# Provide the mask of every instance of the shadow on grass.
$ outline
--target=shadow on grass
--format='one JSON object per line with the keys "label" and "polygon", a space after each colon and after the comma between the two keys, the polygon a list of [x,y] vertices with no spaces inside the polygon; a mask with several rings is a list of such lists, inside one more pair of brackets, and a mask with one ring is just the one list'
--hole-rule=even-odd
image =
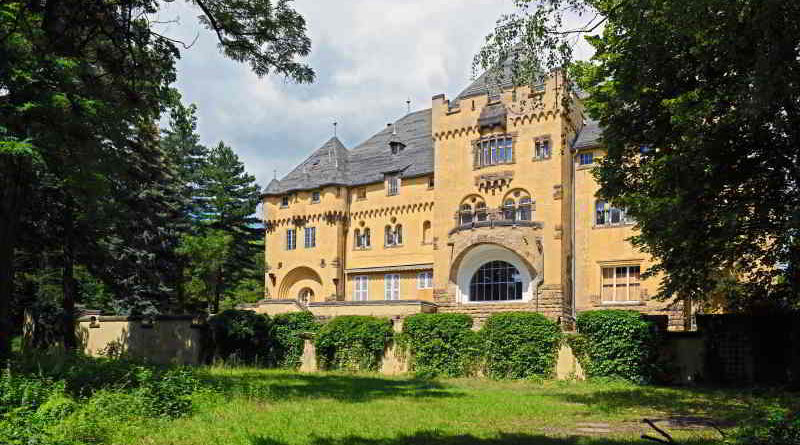
{"label": "shadow on grass", "polygon": [[609,413],[633,409],[652,409],[662,412],[671,418],[680,418],[690,416],[709,419],[719,426],[728,425],[760,415],[769,407],[791,405],[791,399],[799,395],[775,389],[765,389],[735,390],[708,388],[675,389],[671,388],[642,386],[622,389],[598,389],[589,393],[576,394],[572,393],[557,395],[567,402],[585,404],[594,411]]}
{"label": "shadow on grass", "polygon": [[302,374],[294,372],[278,373],[262,373],[255,371],[227,375],[206,373],[201,374],[202,379],[228,396],[240,396],[274,400],[285,400],[309,398],[328,398],[348,402],[366,402],[374,399],[399,397],[418,398],[443,398],[460,397],[464,395],[452,389],[447,389],[441,384],[435,381],[420,379],[394,379],[352,374]]}
{"label": "shadow on grass", "polygon": [[[471,435],[447,435],[432,431],[419,431],[413,434],[397,436],[392,438],[367,438],[356,436],[350,436],[339,438],[314,438],[308,443],[312,445],[580,445],[631,445],[631,440],[622,440],[599,437],[583,437],[573,436],[560,438],[528,434],[502,434],[492,438],[481,438]],[[285,443],[263,436],[250,437],[250,445],[286,445]],[[711,445],[714,441],[693,440],[680,442],[684,445]],[[651,442],[641,441],[646,444]]]}

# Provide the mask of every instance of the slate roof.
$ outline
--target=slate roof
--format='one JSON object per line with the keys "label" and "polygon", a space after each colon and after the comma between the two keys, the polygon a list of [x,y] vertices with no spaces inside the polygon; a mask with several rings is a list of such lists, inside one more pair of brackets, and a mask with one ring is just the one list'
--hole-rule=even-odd
{"label": "slate roof", "polygon": [[602,130],[598,122],[593,120],[588,120],[578,134],[573,142],[572,147],[573,150],[578,150],[597,146],[601,143]]}
{"label": "slate roof", "polygon": [[[433,173],[434,159],[430,109],[410,113],[380,131],[362,143],[349,150],[335,136],[314,152],[304,161],[280,180],[273,179],[264,191],[264,195],[278,195],[293,191],[314,189],[327,185],[353,186],[383,181],[385,173],[400,173],[402,177],[414,177]],[[390,142],[399,142],[405,147],[396,154],[392,154]]]}
{"label": "slate roof", "polygon": [[498,79],[493,79],[489,76],[500,75],[500,87],[504,90],[513,86],[512,59],[508,57],[504,62],[502,68],[502,74],[489,71],[485,72],[476,79],[461,92],[455,99],[456,102],[462,99],[487,94],[492,83],[496,83]]}

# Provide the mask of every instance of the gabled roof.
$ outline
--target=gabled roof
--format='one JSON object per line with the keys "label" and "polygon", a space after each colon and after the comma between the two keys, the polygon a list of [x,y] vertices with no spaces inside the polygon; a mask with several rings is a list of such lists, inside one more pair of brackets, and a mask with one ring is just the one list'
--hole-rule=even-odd
{"label": "gabled roof", "polygon": [[[402,177],[413,177],[432,173],[434,164],[431,119],[431,110],[427,109],[407,114],[390,126],[386,127],[351,150],[347,150],[337,137],[333,137],[313,153],[295,169],[280,180],[272,180],[264,191],[264,195],[277,195],[293,191],[314,189],[327,185],[353,186],[383,181],[384,175],[388,173],[400,173]],[[405,147],[396,154],[392,153],[390,142],[399,142]]]}
{"label": "gabled roof", "polygon": [[572,149],[577,150],[595,147],[601,144],[602,130],[598,122],[593,120],[588,120],[577,134],[572,144]]}

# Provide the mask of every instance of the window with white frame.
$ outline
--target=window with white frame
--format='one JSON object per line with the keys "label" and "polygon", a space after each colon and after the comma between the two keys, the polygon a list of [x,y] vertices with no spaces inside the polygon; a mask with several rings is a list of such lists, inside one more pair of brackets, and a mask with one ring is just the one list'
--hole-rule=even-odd
{"label": "window with white frame", "polygon": [[395,246],[399,246],[403,244],[403,229],[401,224],[398,224],[393,227],[390,225],[385,226],[385,247]]}
{"label": "window with white frame", "polygon": [[399,300],[399,294],[400,282],[398,274],[386,274],[384,278],[385,292],[385,300]]}
{"label": "window with white frame", "polygon": [[508,164],[514,162],[513,147],[513,137],[506,135],[495,136],[478,140],[474,144],[473,152],[475,168],[501,164]]}
{"label": "window with white frame", "polygon": [[533,158],[539,160],[549,159],[551,156],[551,143],[550,139],[546,137],[534,139],[534,149]]}
{"label": "window with white frame", "polygon": [[387,175],[386,179],[387,185],[387,194],[390,196],[397,195],[399,192],[400,182],[400,178],[399,174],[393,174],[391,175]]}
{"label": "window with white frame", "polygon": [[626,302],[636,302],[640,300],[640,266],[624,266],[602,267],[602,291],[601,299],[603,303]]}
{"label": "window with white frame", "polygon": [[359,275],[353,277],[354,287],[353,301],[366,301],[369,299],[368,294],[368,275]]}
{"label": "window with white frame", "polygon": [[296,247],[296,233],[295,229],[287,229],[286,236],[286,250],[294,250]]}
{"label": "window with white frame", "polygon": [[616,225],[631,224],[635,221],[629,216],[628,217],[626,210],[612,206],[607,202],[603,200],[597,200],[595,204],[595,226],[607,226]]}
{"label": "window with white frame", "polygon": [[432,275],[433,277],[432,271],[425,271],[418,274],[418,289],[428,289],[432,288]]}
{"label": "window with white frame", "polygon": [[316,227],[306,227],[304,230],[304,244],[305,248],[312,248],[316,246]]}
{"label": "window with white frame", "polygon": [[356,249],[365,249],[370,247],[370,228],[364,228],[363,231],[359,229],[355,229],[354,234],[354,241]]}

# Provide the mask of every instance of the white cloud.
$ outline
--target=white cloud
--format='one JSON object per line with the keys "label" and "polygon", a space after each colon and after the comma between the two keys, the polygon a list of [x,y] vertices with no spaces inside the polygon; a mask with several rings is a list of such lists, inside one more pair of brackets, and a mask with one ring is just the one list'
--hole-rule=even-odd
{"label": "white cloud", "polygon": [[442,92],[454,97],[470,80],[472,58],[499,16],[513,7],[511,0],[478,0],[460,1],[438,0],[363,0],[343,1],[299,0],[294,5],[305,18],[312,43],[312,54],[307,60],[317,73],[316,83],[309,85],[296,85],[276,75],[258,79],[246,65],[230,61],[218,52],[215,37],[195,21],[197,11],[187,4],[173,3],[160,15],[162,20],[180,16],[181,24],[165,26],[165,34],[190,42],[199,35],[194,47],[184,52],[180,62],[178,86],[185,100],[198,105],[199,129],[203,142],[210,145],[222,139],[234,148],[262,186],[270,180],[275,169],[281,177],[331,136],[333,122],[337,120],[339,136],[348,147],[354,146],[406,112],[406,99],[412,100],[412,109],[429,108],[431,96]]}

